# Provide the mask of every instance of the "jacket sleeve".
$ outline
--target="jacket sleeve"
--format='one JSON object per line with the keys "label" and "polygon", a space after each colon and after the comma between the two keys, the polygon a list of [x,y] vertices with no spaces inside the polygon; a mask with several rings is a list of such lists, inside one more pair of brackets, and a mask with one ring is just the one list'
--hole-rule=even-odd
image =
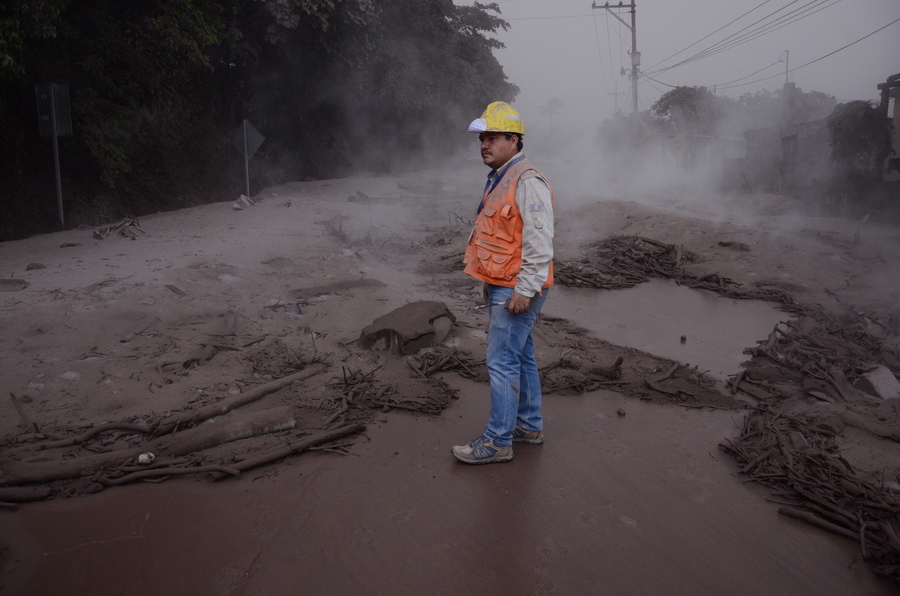
{"label": "jacket sleeve", "polygon": [[516,281],[515,291],[523,296],[532,297],[540,292],[549,275],[549,267],[553,257],[554,220],[551,190],[545,180],[532,171],[528,171],[521,176],[516,192],[516,202],[523,220],[522,243],[522,265]]}

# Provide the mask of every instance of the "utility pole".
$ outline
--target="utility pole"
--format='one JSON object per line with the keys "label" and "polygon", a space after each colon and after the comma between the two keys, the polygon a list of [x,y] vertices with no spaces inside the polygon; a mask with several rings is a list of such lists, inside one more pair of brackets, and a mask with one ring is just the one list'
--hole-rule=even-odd
{"label": "utility pole", "polygon": [[618,96],[620,95],[624,95],[624,92],[618,92],[617,85],[618,87],[618,82],[616,79],[614,89],[616,90],[612,93],[608,93],[608,95],[612,95],[614,96],[615,108],[614,113],[618,113]]}
{"label": "utility pole", "polygon": [[784,57],[785,67],[785,81],[783,89],[783,108],[781,132],[781,158],[779,162],[779,181],[778,194],[788,194],[797,167],[796,154],[796,137],[794,123],[796,108],[795,85],[789,82],[789,51],[785,50],[779,57],[779,63]]}
{"label": "utility pole", "polygon": [[[632,108],[633,132],[635,139],[637,138],[638,112],[638,93],[637,89],[640,63],[640,54],[637,50],[636,27],[636,0],[632,0],[630,4],[625,4],[621,3],[610,6],[609,1],[602,5],[597,5],[596,0],[592,4],[592,9],[604,9],[616,18],[632,32],[631,71],[630,75],[632,83]],[[626,9],[631,15],[631,23],[630,25],[617,14]]]}
{"label": "utility pole", "polygon": [[789,73],[789,50],[785,50],[784,53],[786,66],[785,67],[785,85],[787,85],[789,81],[788,79]]}

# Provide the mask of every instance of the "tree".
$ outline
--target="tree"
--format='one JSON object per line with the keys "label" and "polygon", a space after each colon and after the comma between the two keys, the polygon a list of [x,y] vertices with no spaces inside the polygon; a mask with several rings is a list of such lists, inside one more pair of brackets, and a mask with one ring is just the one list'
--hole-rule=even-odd
{"label": "tree", "polygon": [[[453,0],[194,0],[17,0],[0,4],[0,135],[0,177],[24,205],[34,203],[25,190],[49,179],[35,164],[46,163],[46,142],[37,135],[34,82],[67,82],[71,93],[74,134],[59,146],[68,188],[99,202],[128,204],[130,215],[157,209],[175,190],[173,180],[193,184],[210,154],[219,160],[215,168],[229,168],[230,138],[243,117],[250,118],[266,137],[267,160],[287,170],[291,176],[335,176],[356,168],[386,170],[409,158],[420,160],[429,152],[439,157],[466,139],[465,124],[491,100],[513,101],[519,89],[509,81],[492,51],[504,47],[492,34],[508,28],[497,4],[456,5]],[[0,215],[11,213],[12,204],[0,204]]]}
{"label": "tree", "polygon": [[[219,5],[211,0],[160,0],[156,2],[117,2],[110,0],[83,0],[74,4],[47,1],[26,3],[20,12],[20,22],[24,23],[55,16],[50,25],[33,29],[42,35],[20,35],[19,56],[5,72],[14,77],[12,88],[1,93],[0,105],[9,105],[15,116],[25,116],[33,105],[33,81],[69,82],[75,131],[75,151],[81,158],[81,166],[110,186],[115,185],[117,178],[130,170],[134,158],[146,144],[170,134],[170,130],[192,119],[208,96],[207,85],[211,68],[208,51],[225,40],[228,34]],[[13,136],[18,132],[13,121],[4,119],[3,128],[11,127]],[[28,147],[10,146],[10,153],[27,153]],[[21,118],[33,127],[36,117]]]}
{"label": "tree", "polygon": [[709,135],[718,134],[732,128],[733,124],[728,118],[731,108],[732,100],[714,95],[705,87],[677,87],[662,95],[649,109],[656,117],[674,127],[675,131],[680,134]]}
{"label": "tree", "polygon": [[101,178],[112,187],[119,176],[130,171],[134,160],[142,149],[170,138],[174,130],[190,122],[212,99],[207,88],[213,74],[208,52],[236,32],[228,30],[217,5],[210,0],[162,0],[150,4],[130,3],[86,2],[82,0],[81,8],[67,23],[67,44],[79,61],[65,64],[73,76],[73,111],[82,128],[80,137],[97,162]]}
{"label": "tree", "polygon": [[[504,46],[488,34],[509,26],[492,12],[500,13],[497,5],[456,6],[451,0],[396,0],[387,4],[358,0],[338,5],[329,13],[318,12],[308,19],[298,1],[266,0],[266,6],[276,5],[275,34],[270,37],[278,42],[264,51],[252,85],[265,86],[269,94],[255,110],[261,112],[268,121],[280,123],[272,127],[280,145],[315,175],[355,168],[384,169],[413,157],[421,160],[423,148],[446,152],[461,138],[446,133],[463,128],[473,112],[480,112],[485,104],[499,98],[512,101],[519,89],[509,82],[491,51]],[[271,77],[268,72],[279,72],[287,76]],[[428,139],[440,139],[440,144],[428,143]]]}
{"label": "tree", "polygon": [[[779,89],[775,91],[765,90],[754,93],[746,93],[740,96],[736,102],[734,117],[740,120],[744,129],[756,129],[781,126],[784,120],[785,107],[784,102],[784,89]],[[822,119],[828,116],[836,104],[835,96],[816,91],[804,92],[799,89],[794,89],[792,97],[792,120],[796,122],[805,122]]]}
{"label": "tree", "polygon": [[797,91],[796,106],[796,113],[798,117],[798,121],[806,121],[817,120],[828,117],[835,107],[837,103],[835,96],[816,91],[804,92],[798,89]]}
{"label": "tree", "polygon": [[558,97],[554,96],[545,105],[541,107],[540,111],[541,115],[545,115],[549,117],[551,129],[552,127],[553,117],[563,108],[563,104]]}
{"label": "tree", "polygon": [[712,94],[704,87],[677,87],[662,95],[650,109],[656,117],[673,124],[677,132],[685,134],[708,134],[713,131],[714,123],[708,108],[712,103]]}
{"label": "tree", "polygon": [[52,39],[57,36],[57,29],[60,24],[63,12],[70,0],[17,0],[0,4],[0,80],[11,81],[25,75],[25,62],[28,48],[34,41]]}
{"label": "tree", "polygon": [[857,100],[837,105],[828,117],[826,123],[829,133],[832,150],[831,154],[836,176],[841,182],[849,184],[864,184],[880,180],[882,161],[890,152],[890,131],[884,118],[880,116],[874,106],[867,101]]}

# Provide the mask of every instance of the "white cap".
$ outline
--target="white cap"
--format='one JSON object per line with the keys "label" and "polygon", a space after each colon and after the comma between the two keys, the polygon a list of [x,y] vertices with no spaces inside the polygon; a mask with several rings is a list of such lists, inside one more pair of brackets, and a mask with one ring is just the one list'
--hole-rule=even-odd
{"label": "white cap", "polygon": [[483,118],[477,118],[471,122],[468,128],[468,132],[476,132],[478,133],[487,131],[487,121]]}

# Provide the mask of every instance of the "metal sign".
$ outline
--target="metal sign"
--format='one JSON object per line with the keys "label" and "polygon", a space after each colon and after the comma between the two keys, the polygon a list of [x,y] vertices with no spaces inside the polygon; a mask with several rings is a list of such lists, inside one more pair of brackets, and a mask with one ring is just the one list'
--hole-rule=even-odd
{"label": "metal sign", "polygon": [[249,162],[266,138],[245,118],[233,137],[233,142],[244,157],[245,162],[246,196],[250,198]]}
{"label": "metal sign", "polygon": [[40,135],[44,137],[59,136],[67,136],[72,134],[72,124],[68,84],[45,83],[36,85],[37,106],[38,110]]}
{"label": "metal sign", "polygon": [[246,118],[238,128],[233,138],[233,142],[245,159],[249,159],[253,157],[266,138],[249,122]]}

